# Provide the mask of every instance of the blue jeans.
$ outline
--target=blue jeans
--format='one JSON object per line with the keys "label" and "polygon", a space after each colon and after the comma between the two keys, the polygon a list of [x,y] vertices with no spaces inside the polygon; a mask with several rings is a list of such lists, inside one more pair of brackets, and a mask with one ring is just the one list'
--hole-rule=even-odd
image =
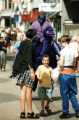
{"label": "blue jeans", "polygon": [[77,87],[76,80],[75,76],[66,74],[62,75],[62,73],[59,77],[60,85],[60,91],[62,98],[62,106],[63,112],[68,113],[69,111],[69,99],[71,101],[72,105],[73,109],[74,107],[75,112],[79,112],[79,105],[76,97],[77,91]]}

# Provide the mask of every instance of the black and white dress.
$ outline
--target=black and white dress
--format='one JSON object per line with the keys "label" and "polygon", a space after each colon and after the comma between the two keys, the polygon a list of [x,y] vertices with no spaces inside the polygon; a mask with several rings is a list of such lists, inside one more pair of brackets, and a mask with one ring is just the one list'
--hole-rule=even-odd
{"label": "black and white dress", "polygon": [[33,86],[33,80],[31,78],[30,72],[31,74],[30,70],[25,70],[24,73],[20,73],[16,78],[17,78],[17,83],[15,84],[21,86],[24,85],[32,88]]}

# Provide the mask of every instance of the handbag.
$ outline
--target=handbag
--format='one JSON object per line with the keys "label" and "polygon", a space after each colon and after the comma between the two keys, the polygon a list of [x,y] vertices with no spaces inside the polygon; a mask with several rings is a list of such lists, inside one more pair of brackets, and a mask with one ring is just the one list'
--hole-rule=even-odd
{"label": "handbag", "polygon": [[37,87],[38,83],[38,79],[36,75],[35,78],[35,79],[33,83],[32,90],[35,91]]}

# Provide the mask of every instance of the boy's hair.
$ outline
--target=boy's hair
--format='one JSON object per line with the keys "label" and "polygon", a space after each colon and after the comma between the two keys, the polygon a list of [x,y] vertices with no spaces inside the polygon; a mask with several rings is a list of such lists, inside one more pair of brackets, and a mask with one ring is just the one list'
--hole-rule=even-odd
{"label": "boy's hair", "polygon": [[47,58],[49,58],[49,55],[45,54],[44,54],[42,58],[42,59],[46,57]]}
{"label": "boy's hair", "polygon": [[71,39],[68,35],[64,35],[60,38],[61,40],[60,39],[61,43],[66,42],[69,44],[71,40]]}

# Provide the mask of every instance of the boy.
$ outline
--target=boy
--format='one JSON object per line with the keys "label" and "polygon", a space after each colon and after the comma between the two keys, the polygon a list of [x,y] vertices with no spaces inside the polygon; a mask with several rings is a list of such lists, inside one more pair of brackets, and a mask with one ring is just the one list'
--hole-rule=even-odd
{"label": "boy", "polygon": [[38,95],[41,100],[41,105],[42,111],[41,109],[40,115],[42,116],[47,115],[44,113],[48,112],[46,113],[51,113],[51,110],[49,108],[49,98],[46,93],[47,93],[47,90],[51,88],[52,84],[52,69],[49,65],[49,56],[48,55],[44,55],[42,59],[42,65],[39,65],[36,71],[36,75],[39,81]]}

